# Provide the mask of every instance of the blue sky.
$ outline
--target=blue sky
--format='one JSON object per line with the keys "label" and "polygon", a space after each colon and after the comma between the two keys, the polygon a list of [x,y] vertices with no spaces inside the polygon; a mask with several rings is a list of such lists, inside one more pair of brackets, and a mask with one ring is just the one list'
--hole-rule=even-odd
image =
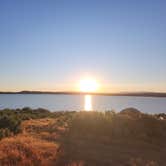
{"label": "blue sky", "polygon": [[102,91],[110,92],[115,91],[166,91],[166,20],[166,0],[83,0],[4,0],[0,0],[0,7],[0,91],[39,90],[76,90],[76,85],[79,79],[85,76],[89,76],[95,78],[101,83]]}

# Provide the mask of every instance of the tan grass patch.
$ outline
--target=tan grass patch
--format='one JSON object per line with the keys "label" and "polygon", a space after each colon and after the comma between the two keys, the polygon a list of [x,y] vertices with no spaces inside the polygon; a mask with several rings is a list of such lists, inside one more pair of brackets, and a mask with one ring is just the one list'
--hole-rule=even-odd
{"label": "tan grass patch", "polygon": [[10,166],[14,166],[16,165],[18,166],[25,165],[29,166],[27,165],[35,166],[39,165],[43,166],[48,165],[52,165],[56,158],[56,154],[58,147],[55,143],[48,142],[34,138],[30,136],[19,135],[15,137],[7,138],[3,139],[0,143],[0,165]]}

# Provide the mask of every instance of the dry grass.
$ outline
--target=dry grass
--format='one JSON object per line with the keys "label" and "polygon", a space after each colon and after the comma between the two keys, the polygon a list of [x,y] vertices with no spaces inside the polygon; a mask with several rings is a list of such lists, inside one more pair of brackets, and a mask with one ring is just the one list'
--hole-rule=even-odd
{"label": "dry grass", "polygon": [[0,141],[0,165],[3,166],[48,166],[55,165],[55,162],[58,148],[59,148],[58,142],[56,142],[62,132],[62,127],[57,126],[57,122],[56,119],[50,118],[43,118],[45,119],[28,120],[24,121],[21,126],[23,133],[13,137],[6,138]]}
{"label": "dry grass", "polygon": [[43,118],[45,119],[28,120],[24,121],[21,126],[22,126],[22,129],[24,134],[28,134],[39,139],[55,142],[59,137],[61,133],[60,134],[59,126],[57,124],[57,120],[52,118]]}
{"label": "dry grass", "polygon": [[56,158],[56,154],[58,146],[54,143],[48,142],[34,138],[30,136],[19,135],[15,137],[7,138],[3,139],[0,143],[0,165],[11,166],[35,166],[42,165],[40,166],[52,165]]}

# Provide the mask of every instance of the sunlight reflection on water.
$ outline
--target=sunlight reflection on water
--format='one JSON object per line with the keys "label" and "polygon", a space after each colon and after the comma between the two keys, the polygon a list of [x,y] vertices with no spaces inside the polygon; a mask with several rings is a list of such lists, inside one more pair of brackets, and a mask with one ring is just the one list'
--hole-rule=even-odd
{"label": "sunlight reflection on water", "polygon": [[92,111],[92,96],[90,95],[85,95],[84,100],[84,110],[87,111]]}

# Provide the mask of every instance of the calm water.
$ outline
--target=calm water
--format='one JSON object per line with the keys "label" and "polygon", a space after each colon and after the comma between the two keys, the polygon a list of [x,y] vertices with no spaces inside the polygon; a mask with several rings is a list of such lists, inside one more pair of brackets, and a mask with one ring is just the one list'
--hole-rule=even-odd
{"label": "calm water", "polygon": [[[0,94],[0,109],[7,108],[21,108],[25,107],[38,108],[44,108],[48,109],[52,111],[71,110],[82,110],[85,108],[84,103],[85,103],[84,99],[85,99],[83,95],[51,95],[47,94],[37,95],[27,94],[29,95],[19,94],[12,95],[10,94]],[[153,113],[159,113],[163,112],[166,113],[166,98],[162,98],[140,97],[134,97],[112,96],[91,96],[91,100],[90,102],[92,109],[101,111],[104,110],[109,110],[113,109],[117,111],[121,111],[123,109],[129,107],[134,107],[142,111],[142,112]]]}

